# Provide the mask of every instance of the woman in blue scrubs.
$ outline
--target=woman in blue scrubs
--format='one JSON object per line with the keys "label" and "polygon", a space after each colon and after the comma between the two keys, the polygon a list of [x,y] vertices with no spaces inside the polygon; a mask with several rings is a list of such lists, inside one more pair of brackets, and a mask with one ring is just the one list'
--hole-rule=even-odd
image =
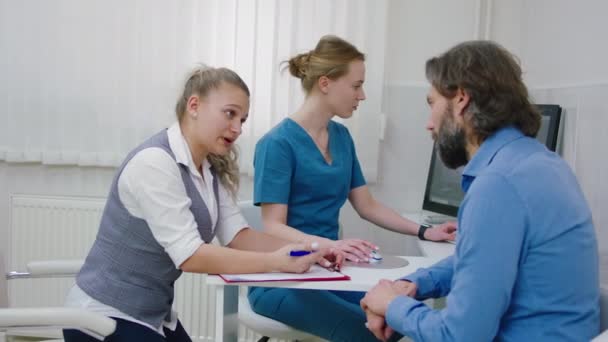
{"label": "woman in blue scrubs", "polygon": [[[254,204],[261,205],[265,231],[275,236],[292,241],[320,241],[322,246],[342,251],[348,261],[368,262],[372,251],[378,248],[370,242],[359,239],[338,239],[339,225],[339,212],[347,198],[362,218],[384,228],[430,240],[454,239],[455,224],[450,222],[431,229],[422,228],[375,200],[367,187],[357,157],[353,141],[346,127],[332,120],[334,116],[344,119],[350,118],[365,95],[363,87],[365,79],[364,54],[351,44],[335,36],[323,36],[314,50],[295,56],[288,61],[289,72],[300,80],[307,97],[299,110],[278,124],[257,143],[254,160]],[[365,315],[358,303],[365,293],[351,292],[262,288],[252,288],[249,293],[249,300],[255,312],[331,341],[376,341],[375,337],[365,327]]]}

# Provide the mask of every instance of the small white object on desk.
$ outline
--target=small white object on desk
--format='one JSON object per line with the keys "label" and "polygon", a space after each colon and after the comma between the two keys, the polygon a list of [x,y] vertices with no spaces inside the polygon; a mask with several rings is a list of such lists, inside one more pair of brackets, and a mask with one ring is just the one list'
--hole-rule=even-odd
{"label": "small white object on desk", "polygon": [[379,253],[376,251],[372,251],[370,255],[370,262],[374,262],[381,261],[383,258],[380,253]]}
{"label": "small white object on desk", "polygon": [[383,269],[395,269],[402,268],[408,265],[407,259],[402,257],[389,255],[382,256],[377,252],[370,254],[369,261],[364,261],[358,262],[348,261],[344,262],[343,266],[348,267],[364,268]]}

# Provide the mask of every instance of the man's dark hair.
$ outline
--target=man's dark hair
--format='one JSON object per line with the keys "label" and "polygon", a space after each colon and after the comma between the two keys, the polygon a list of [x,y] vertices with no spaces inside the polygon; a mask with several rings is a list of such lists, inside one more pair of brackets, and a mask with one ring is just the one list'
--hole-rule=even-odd
{"label": "man's dark hair", "polygon": [[535,137],[539,129],[541,117],[537,109],[529,101],[527,89],[522,80],[522,71],[515,57],[503,47],[493,41],[469,41],[458,44],[439,56],[429,59],[426,63],[426,77],[442,96],[453,99],[459,87],[469,95],[471,100],[466,113],[473,126],[474,133],[480,143],[499,129],[508,125],[514,125],[522,131],[526,136]]}

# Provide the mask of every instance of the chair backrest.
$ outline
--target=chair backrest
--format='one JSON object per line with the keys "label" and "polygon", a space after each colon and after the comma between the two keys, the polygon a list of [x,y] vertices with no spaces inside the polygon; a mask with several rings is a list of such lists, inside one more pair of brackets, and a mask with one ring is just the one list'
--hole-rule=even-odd
{"label": "chair backrest", "polygon": [[252,229],[253,228],[259,230],[263,230],[263,225],[261,211],[260,207],[254,205],[252,201],[242,201],[238,203],[238,204],[242,214]]}
{"label": "chair backrest", "polygon": [[7,308],[8,306],[8,296],[7,275],[4,256],[1,251],[0,254],[0,308]]}

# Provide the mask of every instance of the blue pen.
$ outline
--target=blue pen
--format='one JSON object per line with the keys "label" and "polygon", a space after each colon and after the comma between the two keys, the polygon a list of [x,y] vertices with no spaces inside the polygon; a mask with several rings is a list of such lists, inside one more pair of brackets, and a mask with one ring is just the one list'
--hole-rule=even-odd
{"label": "blue pen", "polygon": [[288,255],[292,257],[296,257],[308,255],[310,254],[319,247],[319,246],[318,242],[312,242],[311,245],[311,247],[313,251],[303,250],[294,250],[290,251]]}
{"label": "blue pen", "polygon": [[294,257],[304,256],[307,255],[311,254],[311,251],[301,250],[294,250],[289,252],[289,256]]}

